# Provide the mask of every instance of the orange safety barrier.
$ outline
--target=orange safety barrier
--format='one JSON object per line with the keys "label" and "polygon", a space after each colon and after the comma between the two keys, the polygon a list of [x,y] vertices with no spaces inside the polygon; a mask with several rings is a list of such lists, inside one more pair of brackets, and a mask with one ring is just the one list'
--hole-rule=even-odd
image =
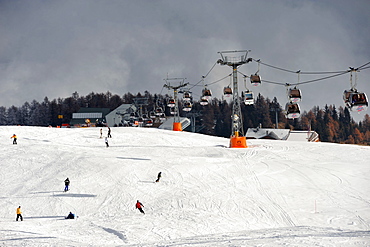
{"label": "orange safety barrier", "polygon": [[182,131],[182,126],[180,122],[177,122],[173,123],[173,131]]}
{"label": "orange safety barrier", "polygon": [[246,148],[248,147],[246,141],[246,137],[241,137],[237,136],[239,137],[232,136],[230,139],[230,148]]}

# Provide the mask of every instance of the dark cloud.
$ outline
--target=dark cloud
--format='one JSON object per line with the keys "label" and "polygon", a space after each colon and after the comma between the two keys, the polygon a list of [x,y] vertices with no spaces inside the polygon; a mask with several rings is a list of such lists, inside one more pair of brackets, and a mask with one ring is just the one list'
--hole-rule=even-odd
{"label": "dark cloud", "polygon": [[[157,1],[112,1],[88,0],[71,1],[16,0],[12,1],[0,1],[0,76],[1,94],[0,105],[7,106],[14,105],[19,106],[34,99],[41,101],[46,95],[50,98],[67,97],[76,91],[83,95],[93,92],[111,92],[121,95],[127,92],[135,93],[147,90],[153,93],[161,93],[165,77],[186,77],[190,83],[195,84],[206,74],[220,57],[217,51],[251,49],[249,55],[266,63],[291,70],[314,71],[331,71],[346,70],[350,66],[357,67],[370,61],[368,25],[370,5],[368,1],[316,1],[312,0],[298,1],[243,1],[239,0],[225,1],[220,0],[186,1],[177,0]],[[308,110],[317,105],[322,107],[326,104],[342,105],[342,92],[349,87],[349,74],[336,78],[301,86],[303,96],[302,109]],[[295,83],[298,79],[296,74],[279,71],[261,65],[260,70],[263,80]],[[254,90],[272,99],[275,95],[281,104],[286,103],[285,87],[265,83]],[[216,65],[206,78],[205,83],[211,83],[231,73],[231,69]],[[369,69],[358,73],[358,89],[370,94]],[[231,81],[225,80],[209,86],[216,96],[221,98],[221,90]],[[250,74],[257,70],[257,63],[240,66],[241,73]],[[316,76],[301,75],[300,81],[310,80]],[[193,87],[194,94],[200,96],[201,87]],[[240,90],[245,88],[240,77]],[[362,119],[363,114],[355,117]]]}

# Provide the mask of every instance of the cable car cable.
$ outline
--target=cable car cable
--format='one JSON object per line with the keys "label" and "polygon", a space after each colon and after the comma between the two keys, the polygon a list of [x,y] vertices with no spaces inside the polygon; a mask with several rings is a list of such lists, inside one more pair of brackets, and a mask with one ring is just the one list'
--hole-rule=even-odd
{"label": "cable car cable", "polygon": [[348,73],[350,72],[348,71],[344,71],[346,72],[343,72],[339,74],[334,75],[320,78],[311,80],[298,83],[286,83],[275,82],[264,80],[262,81],[264,82],[272,84],[280,85],[284,85],[285,86],[287,84],[290,86],[294,86],[304,84],[306,84],[319,81],[335,77]]}
{"label": "cable car cable", "polygon": [[[365,69],[363,67],[369,64],[370,64],[370,62],[367,63],[357,68],[356,70],[361,69]],[[368,68],[369,68],[369,67],[368,66]]]}
{"label": "cable car cable", "polygon": [[[193,87],[196,86],[204,80],[204,78],[206,78],[214,68],[217,63],[216,61],[214,64],[205,76],[202,76],[202,79],[196,83]],[[189,89],[189,90],[193,88],[192,87],[190,88]]]}
{"label": "cable car cable", "polygon": [[[261,62],[260,58],[259,60],[252,59],[254,60],[254,61],[269,67],[280,70],[291,73],[297,73],[297,71],[290,70],[286,69],[271,65]],[[345,72],[343,71],[333,71],[329,72],[299,72],[302,74],[335,74]]]}
{"label": "cable car cable", "polygon": [[[205,86],[211,85],[223,80],[228,77],[232,75],[233,74],[230,74],[220,79],[210,83],[205,84]],[[199,81],[198,83],[193,85],[190,89],[191,89],[196,86],[202,86],[203,88],[203,85],[196,85],[199,84]],[[188,84],[191,85],[193,84]]]}
{"label": "cable car cable", "polygon": [[217,63],[216,61],[215,63],[209,71],[203,78],[206,78],[213,69]]}

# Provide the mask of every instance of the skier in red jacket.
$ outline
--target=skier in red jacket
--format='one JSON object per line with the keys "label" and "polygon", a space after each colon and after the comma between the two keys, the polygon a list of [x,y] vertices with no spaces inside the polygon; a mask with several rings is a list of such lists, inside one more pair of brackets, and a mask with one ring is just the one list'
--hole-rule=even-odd
{"label": "skier in red jacket", "polygon": [[142,203],[140,202],[138,201],[140,200],[137,200],[136,207],[141,213],[145,214],[142,208],[143,207],[144,207]]}

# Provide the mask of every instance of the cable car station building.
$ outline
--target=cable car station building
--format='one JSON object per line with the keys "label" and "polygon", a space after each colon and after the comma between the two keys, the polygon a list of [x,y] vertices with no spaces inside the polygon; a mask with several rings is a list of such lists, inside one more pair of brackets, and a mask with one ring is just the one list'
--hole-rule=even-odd
{"label": "cable car station building", "polygon": [[80,108],[78,112],[72,114],[72,118],[70,122],[70,126],[75,127],[101,127],[106,125],[106,121],[105,119],[106,115],[110,112],[110,108]]}

